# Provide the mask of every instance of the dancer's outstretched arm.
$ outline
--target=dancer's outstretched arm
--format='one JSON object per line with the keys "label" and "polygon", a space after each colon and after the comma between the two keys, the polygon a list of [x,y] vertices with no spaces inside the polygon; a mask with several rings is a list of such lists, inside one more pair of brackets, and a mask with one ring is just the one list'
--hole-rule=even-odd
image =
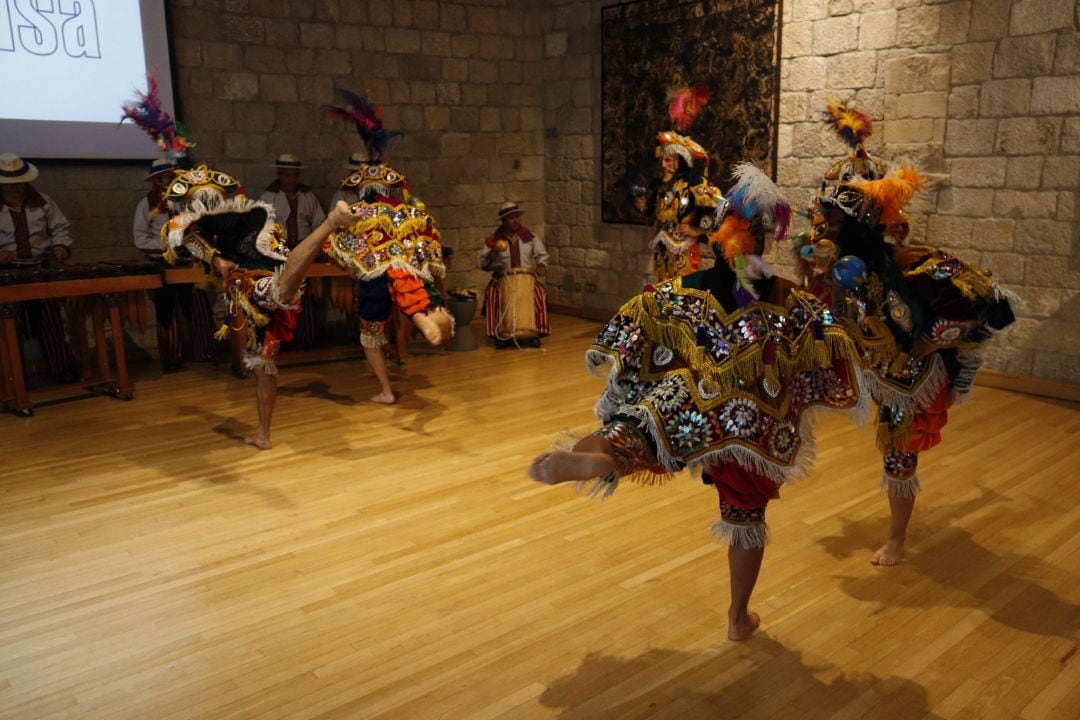
{"label": "dancer's outstretched arm", "polygon": [[295,299],[309,267],[322,251],[323,243],[333,231],[355,220],[356,216],[345,202],[339,200],[324,221],[291,251],[287,260],[283,267],[279,282],[279,291],[282,298],[288,300]]}

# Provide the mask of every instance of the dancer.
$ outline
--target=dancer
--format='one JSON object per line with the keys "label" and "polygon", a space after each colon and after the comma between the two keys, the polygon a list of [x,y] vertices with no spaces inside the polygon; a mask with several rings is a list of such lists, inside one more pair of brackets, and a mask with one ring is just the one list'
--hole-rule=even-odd
{"label": "dancer", "polygon": [[768,537],[764,511],[781,484],[809,472],[813,450],[808,419],[815,408],[854,410],[860,400],[853,346],[816,297],[777,277],[760,258],[766,226],[775,226],[777,240],[783,239],[791,211],[776,186],[750,163],[735,166],[736,183],[729,194],[729,211],[710,238],[718,258],[716,267],[667,281],[630,300],[605,327],[586,355],[591,371],[611,363],[610,377],[596,409],[603,426],[570,449],[539,455],[528,470],[531,478],[547,484],[591,480],[590,494],[611,495],[622,476],[653,485],[687,466],[703,467],[703,480],[716,488],[720,498],[720,519],[710,528],[716,539],[727,543],[731,589],[728,636],[733,640],[747,639],[758,626],[759,617],[748,608]]}
{"label": "dancer", "polygon": [[389,144],[403,134],[383,128],[381,110],[364,96],[337,90],[346,103],[346,107],[323,107],[327,115],[354,125],[365,143],[368,161],[342,182],[342,192],[355,192],[360,199],[351,206],[357,217],[355,221],[329,238],[325,252],[331,260],[354,275],[359,280],[357,311],[361,325],[361,343],[366,357],[380,385],[380,392],[371,398],[375,403],[392,404],[396,401],[382,347],[387,344],[386,326],[395,305],[412,322],[431,346],[438,347],[453,335],[453,321],[435,284],[435,277],[444,274],[438,231],[424,204],[410,194],[405,176],[381,160]]}
{"label": "dancer", "polygon": [[[698,271],[701,265],[700,243],[705,242],[707,235],[718,227],[724,211],[724,200],[719,190],[707,180],[708,152],[691,138],[682,134],[689,129],[708,98],[708,91],[702,87],[677,91],[669,107],[669,115],[678,131],[670,130],[659,133],[656,154],[660,161],[660,177],[647,189],[638,187],[633,190],[635,207],[644,215],[654,235],[652,242],[654,274],[660,282]],[[694,167],[695,159],[703,162],[705,172],[699,173]]]}
{"label": "dancer", "polygon": [[332,231],[354,220],[359,215],[339,201],[328,217],[290,252],[287,246],[285,229],[274,222],[274,212],[271,205],[245,196],[236,177],[204,165],[185,170],[179,166],[190,163],[190,141],[162,108],[151,76],[147,94],[141,94],[137,102],[124,105],[124,113],[149,134],[177,167],[164,194],[172,217],[161,227],[165,261],[175,264],[181,260],[181,248],[206,267],[224,288],[227,310],[224,322],[214,337],[225,341],[233,331],[246,334],[245,366],[255,372],[259,426],[244,441],[262,450],[271,449],[270,427],[277,394],[276,358],[281,342],[289,340],[294,331],[305,272],[320,253]]}
{"label": "dancer", "polygon": [[871,156],[863,146],[872,129],[869,117],[832,98],[825,116],[853,152],[829,169],[811,211],[811,231],[795,237],[793,245],[807,288],[827,304],[858,346],[867,387],[879,410],[878,443],[885,459],[881,486],[889,498],[890,524],[887,539],[871,558],[873,565],[895,566],[903,556],[907,529],[921,485],[917,474],[918,454],[939,444],[950,405],[969,396],[985,342],[1015,320],[1007,295],[984,271],[934,247],[904,245],[911,225],[903,210],[925,183],[914,168],[904,165],[890,172],[886,163]]}
{"label": "dancer", "polygon": [[176,263],[181,246],[205,265],[224,288],[227,307],[225,321],[214,337],[225,341],[233,331],[244,333],[247,339],[243,365],[255,373],[259,428],[245,438],[245,442],[263,450],[271,449],[270,428],[277,392],[277,356],[281,343],[293,338],[305,272],[321,253],[324,243],[334,230],[354,221],[360,215],[340,201],[327,218],[291,251],[287,248],[284,229],[274,222],[273,208],[266,203],[249,199],[240,191],[238,182],[229,174],[203,166],[176,174],[165,196],[176,213],[161,231],[167,244],[165,259]]}

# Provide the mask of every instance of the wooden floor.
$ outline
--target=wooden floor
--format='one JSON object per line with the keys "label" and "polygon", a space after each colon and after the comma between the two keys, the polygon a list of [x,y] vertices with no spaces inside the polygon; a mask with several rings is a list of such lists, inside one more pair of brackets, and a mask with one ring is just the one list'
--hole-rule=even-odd
{"label": "wooden floor", "polygon": [[253,386],[209,365],[140,380],[133,403],[95,398],[41,408],[33,419],[0,416],[4,461],[0,498],[0,718],[204,719],[273,718],[529,719],[848,718],[1078,718],[1080,711],[1080,411],[1076,406],[979,386],[972,403],[954,410],[943,446],[925,455],[908,560],[896,569],[877,569],[867,561],[884,534],[887,511],[871,428],[855,431],[841,418],[820,423],[818,471],[769,508],[772,538],[754,600],[763,622],[759,635],[742,644],[726,642],[727,575],[725,553],[706,532],[718,513],[715,493],[685,473],[665,488],[625,486],[603,503],[528,482],[523,469],[566,428],[587,432],[601,381],[586,375],[582,354],[597,324],[558,316],[545,349],[417,355],[395,378],[404,398],[395,408],[364,402],[377,388],[360,360],[284,368],[272,450],[261,454],[237,441],[254,421]]}

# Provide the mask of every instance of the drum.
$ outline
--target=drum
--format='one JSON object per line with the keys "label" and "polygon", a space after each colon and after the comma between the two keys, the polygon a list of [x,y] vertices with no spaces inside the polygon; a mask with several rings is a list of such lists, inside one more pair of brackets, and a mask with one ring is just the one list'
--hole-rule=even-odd
{"label": "drum", "polygon": [[533,271],[521,268],[512,268],[499,278],[498,285],[499,302],[497,332],[497,338],[502,340],[515,339],[532,339],[538,336],[535,314],[535,275]]}

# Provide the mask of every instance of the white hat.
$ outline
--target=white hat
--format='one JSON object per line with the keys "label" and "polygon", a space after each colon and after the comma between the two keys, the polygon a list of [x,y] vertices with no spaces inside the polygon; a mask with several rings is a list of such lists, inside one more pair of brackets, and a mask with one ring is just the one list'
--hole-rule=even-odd
{"label": "white hat", "polygon": [[356,152],[351,154],[348,161],[344,166],[346,169],[357,170],[362,169],[365,165],[369,164],[369,158],[367,152]]}
{"label": "white hat", "polygon": [[497,216],[500,221],[514,214],[521,214],[522,212],[518,204],[513,202],[505,202],[500,208]]}
{"label": "white hat", "polygon": [[29,183],[38,177],[38,168],[14,154],[4,152],[0,157],[0,184]]}
{"label": "white hat", "polygon": [[303,169],[305,166],[298,156],[289,153],[285,153],[278,156],[277,160],[275,162],[275,167],[282,169]]}
{"label": "white hat", "polygon": [[161,158],[154,160],[143,180],[147,181],[156,176],[170,172],[172,172],[176,168],[168,158]]}

